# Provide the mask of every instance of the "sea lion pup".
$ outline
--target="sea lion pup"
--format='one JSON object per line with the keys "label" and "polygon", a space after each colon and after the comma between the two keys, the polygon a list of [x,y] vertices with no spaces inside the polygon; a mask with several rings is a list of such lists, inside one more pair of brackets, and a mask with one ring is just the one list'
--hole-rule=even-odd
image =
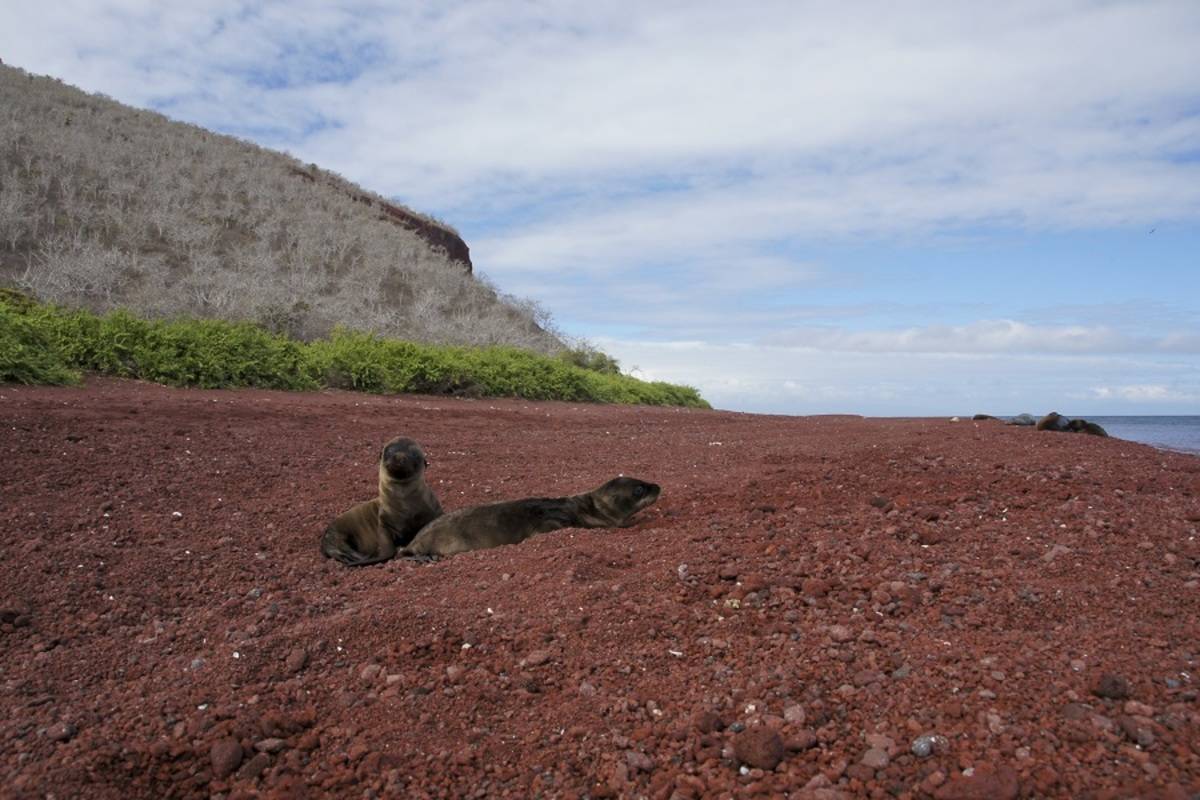
{"label": "sea lion pup", "polygon": [[419,445],[411,439],[398,437],[384,445],[379,462],[379,495],[374,499],[358,504],[332,521],[322,536],[321,550],[324,555],[349,566],[360,566],[378,563],[392,558],[399,547],[407,545],[422,528],[443,513],[440,503],[423,478],[428,463]]}
{"label": "sea lion pup", "polygon": [[1039,419],[1035,426],[1038,431],[1046,430],[1057,431],[1068,431],[1071,420],[1063,416],[1056,412],[1051,412],[1040,419]]}
{"label": "sea lion pup", "polygon": [[588,528],[626,527],[632,524],[630,516],[656,501],[660,493],[659,485],[627,477],[618,477],[585,494],[556,498],[531,498],[467,508],[441,516],[425,527],[407,547],[400,551],[401,557],[430,558],[518,543],[534,535],[568,527]]}
{"label": "sea lion pup", "polygon": [[1068,429],[1073,432],[1081,432],[1087,434],[1103,437],[1108,437],[1106,430],[1099,424],[1080,418],[1070,420]]}

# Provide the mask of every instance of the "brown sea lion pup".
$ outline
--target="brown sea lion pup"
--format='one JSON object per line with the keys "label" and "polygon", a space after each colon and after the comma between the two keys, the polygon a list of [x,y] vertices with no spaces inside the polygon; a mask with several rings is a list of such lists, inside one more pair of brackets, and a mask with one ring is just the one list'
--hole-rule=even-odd
{"label": "brown sea lion pup", "polygon": [[399,555],[405,557],[430,558],[518,543],[534,535],[568,527],[591,528],[630,526],[633,514],[656,501],[660,493],[659,485],[627,477],[618,477],[585,494],[556,498],[529,498],[468,508],[444,515],[427,525]]}
{"label": "brown sea lion pup", "polygon": [[443,513],[440,503],[423,478],[428,463],[419,445],[411,439],[399,437],[388,442],[382,450],[379,463],[379,495],[374,499],[358,504],[332,521],[326,529],[321,542],[321,550],[324,555],[350,566],[362,566],[386,561],[394,556],[398,548],[408,544],[421,529]]}

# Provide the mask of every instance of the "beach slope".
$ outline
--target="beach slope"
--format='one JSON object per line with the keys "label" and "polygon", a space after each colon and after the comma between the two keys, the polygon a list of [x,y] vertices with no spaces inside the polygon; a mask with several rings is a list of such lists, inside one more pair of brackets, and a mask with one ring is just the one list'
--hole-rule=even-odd
{"label": "beach slope", "polygon": [[[0,387],[0,642],[0,784],[11,797],[649,797],[1184,797],[1200,788],[1200,708],[1196,704],[1200,627],[1200,458],[1121,441],[967,421],[762,416],[694,410],[353,394],[189,390],[94,378],[81,388]],[[375,492],[377,448],[396,434],[416,438],[430,459],[427,477],[447,510],[524,496],[577,494],[621,473],[661,484],[663,496],[628,529],[563,531],[426,565],[399,560],[353,570],[321,557],[317,543],[327,521]]]}

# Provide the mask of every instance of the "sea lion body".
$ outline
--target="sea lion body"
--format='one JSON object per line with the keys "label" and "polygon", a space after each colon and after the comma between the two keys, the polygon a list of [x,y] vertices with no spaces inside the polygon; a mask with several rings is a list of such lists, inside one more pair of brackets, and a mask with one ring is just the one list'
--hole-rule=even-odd
{"label": "sea lion body", "polygon": [[555,498],[529,498],[462,509],[442,516],[429,523],[399,555],[406,557],[440,557],[468,551],[518,543],[534,535],[568,527],[591,528],[629,526],[631,515],[656,501],[661,491],[659,486],[632,478],[618,477],[585,494]]}
{"label": "sea lion body", "polygon": [[1104,437],[1108,437],[1106,430],[1099,424],[1080,418],[1070,420],[1068,428],[1071,432],[1081,432],[1086,434]]}
{"label": "sea lion body", "polygon": [[323,554],[349,566],[360,566],[378,563],[392,558],[400,547],[407,545],[423,527],[443,513],[439,501],[423,478],[427,462],[421,448],[411,439],[399,437],[384,445],[379,461],[379,492],[376,498],[358,504],[335,519],[328,525],[322,538],[321,549]]}
{"label": "sea lion body", "polygon": [[1047,430],[1065,432],[1081,432],[1086,434],[1104,437],[1109,436],[1104,428],[1098,424],[1081,418],[1072,419],[1061,415],[1056,412],[1052,412],[1039,420],[1036,426],[1037,430]]}
{"label": "sea lion body", "polygon": [[1063,416],[1056,412],[1051,412],[1036,422],[1036,430],[1066,431],[1070,429],[1071,420]]}
{"label": "sea lion body", "polygon": [[1010,419],[1007,423],[1008,425],[1023,426],[1036,426],[1037,421],[1033,416],[1027,413],[1022,413]]}

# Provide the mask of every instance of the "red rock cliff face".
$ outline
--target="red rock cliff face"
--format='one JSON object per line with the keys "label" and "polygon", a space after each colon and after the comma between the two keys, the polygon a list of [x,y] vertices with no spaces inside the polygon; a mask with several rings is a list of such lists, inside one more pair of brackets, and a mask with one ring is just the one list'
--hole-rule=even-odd
{"label": "red rock cliff face", "polygon": [[375,201],[368,197],[360,196],[359,200],[378,207],[382,213],[383,218],[415,232],[431,245],[445,249],[450,259],[462,263],[468,273],[472,272],[473,266],[470,259],[469,248],[463,239],[453,231],[421,218],[399,207],[387,203]]}
{"label": "red rock cliff face", "polygon": [[[414,232],[432,246],[444,249],[451,260],[461,263],[469,275],[473,270],[469,248],[463,239],[453,231],[430,220],[417,215],[406,209],[372,197],[355,189],[351,184],[340,185],[332,181],[327,181],[331,185],[339,186],[354,200],[379,210],[379,218],[393,223]],[[310,182],[316,182],[319,178],[307,170],[292,168],[293,174]]]}

